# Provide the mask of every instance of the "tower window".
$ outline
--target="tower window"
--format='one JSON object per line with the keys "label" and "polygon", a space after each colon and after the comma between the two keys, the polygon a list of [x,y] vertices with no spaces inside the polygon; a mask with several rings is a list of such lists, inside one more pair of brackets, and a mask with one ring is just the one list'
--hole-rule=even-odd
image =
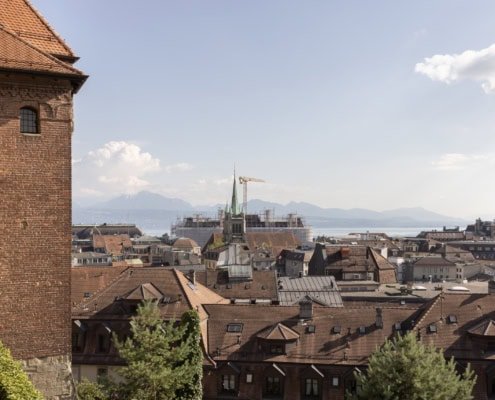
{"label": "tower window", "polygon": [[26,107],[20,108],[20,133],[28,133],[35,134],[39,133],[38,126],[38,114],[34,109]]}

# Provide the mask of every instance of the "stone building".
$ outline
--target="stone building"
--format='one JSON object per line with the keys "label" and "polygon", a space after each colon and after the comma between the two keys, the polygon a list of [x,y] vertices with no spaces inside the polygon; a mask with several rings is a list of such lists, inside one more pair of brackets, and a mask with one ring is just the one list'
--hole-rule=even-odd
{"label": "stone building", "polygon": [[72,397],[71,371],[70,320],[71,209],[71,136],[73,129],[73,97],[87,77],[72,65],[78,58],[27,0],[0,0],[0,183],[0,225],[4,234],[0,248],[0,340],[11,350],[14,357],[22,360],[35,385],[44,393],[47,399],[67,399]]}

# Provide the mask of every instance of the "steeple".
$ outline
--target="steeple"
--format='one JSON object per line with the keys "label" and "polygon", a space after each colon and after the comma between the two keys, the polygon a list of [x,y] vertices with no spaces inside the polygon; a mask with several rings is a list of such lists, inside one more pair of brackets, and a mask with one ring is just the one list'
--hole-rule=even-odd
{"label": "steeple", "polygon": [[237,198],[236,180],[236,176],[235,169],[234,167],[234,172],[233,189],[232,194],[231,209],[231,213],[233,216],[238,215],[241,213]]}

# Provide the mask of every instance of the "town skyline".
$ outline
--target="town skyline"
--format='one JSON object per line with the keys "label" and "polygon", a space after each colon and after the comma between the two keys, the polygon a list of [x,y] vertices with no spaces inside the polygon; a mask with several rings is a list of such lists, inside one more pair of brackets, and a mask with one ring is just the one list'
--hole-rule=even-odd
{"label": "town skyline", "polygon": [[495,191],[489,183],[495,158],[494,117],[494,28],[490,21],[495,5],[485,1],[473,3],[439,1],[391,5],[383,1],[367,5],[350,2],[343,4],[317,2],[303,8],[296,2],[252,2],[248,4],[151,2],[137,12],[133,5],[114,1],[77,3],[58,0],[33,1],[62,36],[84,55],[78,66],[92,77],[78,96],[73,150],[74,198],[75,202],[96,202],[123,194],[147,190],[171,197],[179,197],[196,205],[226,202],[234,163],[241,174],[265,179],[268,183],[250,186],[250,197],[281,203],[303,201],[326,207],[383,210],[401,207],[419,207],[462,218],[493,217],[491,201]]}

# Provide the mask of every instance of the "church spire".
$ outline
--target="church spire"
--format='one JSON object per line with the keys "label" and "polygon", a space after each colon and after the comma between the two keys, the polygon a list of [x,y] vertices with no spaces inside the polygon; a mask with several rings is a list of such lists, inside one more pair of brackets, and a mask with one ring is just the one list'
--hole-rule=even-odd
{"label": "church spire", "polygon": [[234,166],[234,172],[233,189],[232,193],[231,210],[231,214],[234,215],[239,215],[241,212],[238,202],[237,197],[236,178],[236,174]]}

